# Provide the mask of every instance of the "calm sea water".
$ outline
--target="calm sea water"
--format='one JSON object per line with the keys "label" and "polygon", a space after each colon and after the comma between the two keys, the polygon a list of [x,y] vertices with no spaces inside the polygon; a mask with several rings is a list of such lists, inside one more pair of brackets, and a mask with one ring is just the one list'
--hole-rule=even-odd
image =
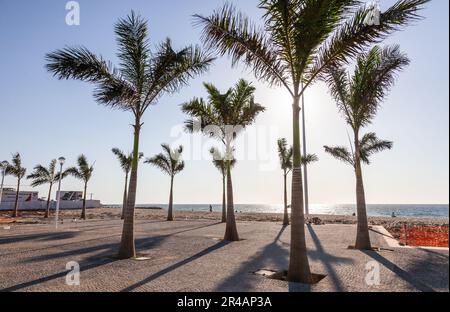
{"label": "calm sea water", "polygon": [[[449,205],[421,205],[417,204],[413,205],[392,205],[387,204],[383,205],[368,205],[368,216],[392,216],[393,211],[398,217],[438,218],[449,218]],[[356,212],[356,205],[311,205],[310,209],[310,213],[314,214],[337,215],[351,215]],[[255,204],[251,205],[236,204],[235,208],[238,212],[247,213],[245,212],[256,213],[283,213],[283,205],[259,205]],[[207,204],[196,204],[194,205],[174,205],[174,209],[181,211],[209,211],[211,205]],[[168,205],[164,204],[144,204],[146,205],[136,205],[141,208],[151,207],[158,207],[166,209]],[[221,212],[222,206],[220,205],[212,205],[214,212]],[[107,207],[120,207],[120,205],[110,205]]]}

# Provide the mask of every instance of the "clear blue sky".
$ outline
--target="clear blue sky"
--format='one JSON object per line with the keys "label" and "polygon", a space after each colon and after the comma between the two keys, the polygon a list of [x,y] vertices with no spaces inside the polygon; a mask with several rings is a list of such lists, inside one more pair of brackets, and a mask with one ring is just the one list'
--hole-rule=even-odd
{"label": "clear blue sky", "polygon": [[[0,159],[10,159],[11,153],[20,152],[29,171],[37,163],[46,164],[52,159],[65,155],[70,166],[80,153],[85,153],[90,161],[96,161],[96,171],[88,190],[105,203],[121,203],[123,175],[110,150],[112,146],[131,151],[132,135],[130,114],[111,110],[96,104],[92,97],[92,86],[80,82],[55,80],[44,68],[45,53],[68,45],[80,44],[116,63],[116,46],[112,27],[117,19],[126,15],[133,9],[148,19],[152,43],[156,44],[168,36],[177,47],[199,42],[199,30],[193,28],[191,14],[196,13],[208,14],[224,2],[213,0],[130,1],[94,0],[81,0],[81,26],[69,26],[65,24],[65,1],[48,0],[30,1],[0,0]],[[386,43],[399,43],[412,60],[412,64],[401,75],[370,130],[376,131],[381,138],[395,140],[395,148],[375,157],[372,166],[364,168],[367,197],[369,203],[449,203],[449,169],[449,49],[449,1],[434,0],[423,13],[427,19],[391,37]],[[282,202],[282,176],[276,161],[275,141],[279,137],[291,138],[290,100],[284,90],[271,89],[255,81],[257,88],[256,100],[268,108],[267,112],[257,120],[258,133],[266,144],[258,147],[260,159],[241,160],[233,175],[236,202],[277,204]],[[310,168],[311,201],[318,204],[354,202],[354,179],[352,169],[332,159],[323,152],[323,145],[347,144],[346,127],[324,85],[316,84],[307,94],[307,119],[309,151],[318,154],[321,161]],[[149,156],[159,152],[161,143],[178,142],[178,137],[171,137],[171,129],[185,120],[178,105],[196,96],[205,96],[202,81],[212,82],[222,89],[228,88],[241,77],[254,81],[253,76],[240,69],[231,69],[228,59],[219,59],[209,73],[195,80],[178,94],[163,97],[157,105],[147,112],[142,135],[142,152]],[[177,203],[219,203],[221,199],[220,176],[208,160],[189,160],[185,171],[176,180],[175,199]],[[140,168],[138,199],[139,203],[166,203],[168,196],[169,179],[158,171],[143,164]],[[260,13],[256,8],[257,0],[232,1],[250,16],[259,19]],[[81,183],[70,178],[64,181],[64,190],[81,190]],[[382,0],[382,8],[394,2]],[[38,188],[42,196],[46,196],[46,188]],[[7,184],[14,184],[14,180],[8,176]]]}

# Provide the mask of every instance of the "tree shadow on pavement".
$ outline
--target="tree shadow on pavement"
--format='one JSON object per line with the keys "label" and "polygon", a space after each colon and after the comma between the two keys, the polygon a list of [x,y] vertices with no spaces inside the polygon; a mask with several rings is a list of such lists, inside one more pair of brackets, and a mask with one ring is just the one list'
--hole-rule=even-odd
{"label": "tree shadow on pavement", "polygon": [[[53,253],[31,258],[24,261],[33,263],[38,262],[55,261],[69,257],[73,258],[64,260],[64,264],[69,261],[72,261],[74,257],[87,254],[90,255],[77,262],[79,263],[81,272],[86,271],[108,264],[118,261],[121,261],[114,257],[120,245],[118,241],[114,243],[100,244],[83,248],[69,250],[57,253]],[[169,234],[152,237],[136,239],[136,250],[147,250],[155,247],[161,244],[163,241],[172,236],[216,225],[220,223],[216,223],[184,230]],[[15,291],[19,290],[63,277],[70,271],[68,270],[63,270],[63,271],[19,284],[0,290],[1,291]],[[112,235],[111,238],[116,237],[121,235]],[[84,243],[82,241],[78,243]]]}
{"label": "tree shadow on pavement", "polygon": [[[425,276],[430,272],[425,272],[419,273],[420,270],[427,270],[428,266],[430,266],[430,261],[429,257],[414,257],[415,260],[412,266],[409,267],[407,271],[401,268],[395,264],[378,253],[373,251],[360,251],[362,252],[374,260],[379,263],[392,272],[397,276],[412,286],[417,290],[424,292],[435,292],[432,286],[427,285],[425,282]],[[435,279],[426,278],[428,283],[434,283]],[[448,287],[448,262],[446,263],[447,277],[447,289]],[[421,280],[418,279],[422,276]]]}
{"label": "tree shadow on pavement", "polygon": [[307,225],[308,230],[316,249],[309,252],[309,257],[312,259],[318,260],[322,262],[326,269],[328,276],[331,280],[336,292],[341,292],[345,291],[345,287],[343,286],[342,282],[333,266],[336,264],[341,263],[351,264],[354,262],[351,258],[338,257],[334,255],[327,253],[322,244],[319,238],[311,225]]}
{"label": "tree shadow on pavement", "polygon": [[190,257],[176,263],[160,271],[155,273],[141,281],[130,286],[122,290],[121,292],[130,292],[135,290],[140,287],[149,283],[156,279],[177,269],[187,264],[196,260],[213,252],[228,245],[231,242],[222,241]]}

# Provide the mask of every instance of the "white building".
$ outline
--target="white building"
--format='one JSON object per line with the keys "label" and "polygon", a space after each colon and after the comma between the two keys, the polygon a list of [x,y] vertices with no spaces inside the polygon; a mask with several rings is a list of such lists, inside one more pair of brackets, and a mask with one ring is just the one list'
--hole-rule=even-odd
{"label": "white building", "polygon": [[[24,191],[20,191],[19,194],[19,199],[18,197],[19,202],[30,202],[37,201],[39,200],[38,196],[38,192]],[[4,188],[2,193],[2,197],[0,202],[6,202],[4,203],[11,202],[15,202],[16,198],[16,190],[12,188]]]}

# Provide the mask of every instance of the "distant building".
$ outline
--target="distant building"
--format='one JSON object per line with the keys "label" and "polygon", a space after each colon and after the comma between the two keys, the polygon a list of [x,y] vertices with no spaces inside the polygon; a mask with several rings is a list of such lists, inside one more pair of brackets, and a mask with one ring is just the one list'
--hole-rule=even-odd
{"label": "distant building", "polygon": [[[18,201],[21,202],[30,202],[39,201],[38,192],[24,191],[20,191]],[[4,188],[3,191],[1,201],[2,203],[15,202],[16,198],[16,190],[12,188]]]}
{"label": "distant building", "polygon": [[[79,201],[83,199],[83,192],[75,191],[62,191],[60,192],[61,200],[64,201]],[[55,198],[58,198],[58,192],[56,193],[57,197]]]}

